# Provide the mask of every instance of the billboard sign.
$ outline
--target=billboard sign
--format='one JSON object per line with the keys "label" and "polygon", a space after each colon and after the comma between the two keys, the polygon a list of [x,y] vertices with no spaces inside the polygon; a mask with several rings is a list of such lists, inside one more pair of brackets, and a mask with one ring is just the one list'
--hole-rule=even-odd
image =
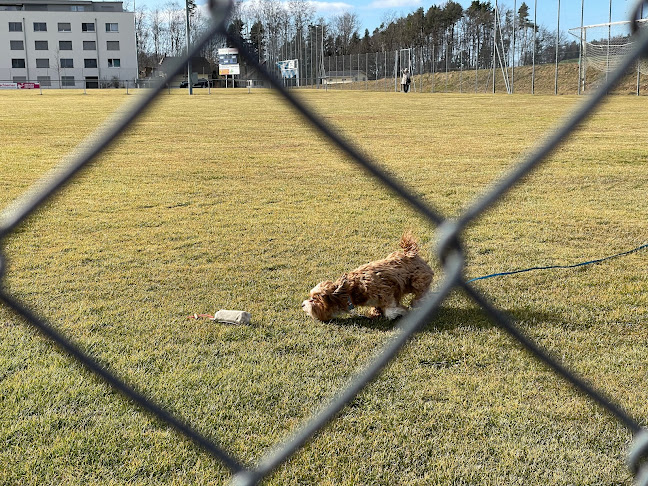
{"label": "billboard sign", "polygon": [[240,73],[240,69],[238,64],[234,64],[236,65],[231,65],[227,66],[219,65],[219,74],[222,75],[239,75]]}
{"label": "billboard sign", "polygon": [[21,82],[16,84],[19,89],[36,89],[40,88],[40,84],[39,83],[27,82]]}
{"label": "billboard sign", "polygon": [[240,74],[240,69],[238,59],[238,49],[234,48],[222,48],[218,50],[219,75],[236,75]]}
{"label": "billboard sign", "polygon": [[0,82],[0,89],[36,89],[40,88],[40,84],[31,82]]}
{"label": "billboard sign", "polygon": [[286,60],[277,62],[277,67],[280,69],[282,78],[299,78],[299,64],[297,59],[293,59],[291,60]]}

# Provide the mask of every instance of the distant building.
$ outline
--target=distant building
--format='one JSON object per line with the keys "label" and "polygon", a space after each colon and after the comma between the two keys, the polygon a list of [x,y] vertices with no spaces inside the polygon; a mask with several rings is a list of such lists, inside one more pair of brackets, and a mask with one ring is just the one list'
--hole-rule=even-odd
{"label": "distant building", "polygon": [[367,77],[364,71],[358,70],[347,70],[343,71],[330,71],[326,73],[326,77],[321,81],[325,84],[343,84],[363,81],[367,81]]}
{"label": "distant building", "polygon": [[[213,72],[213,67],[205,57],[197,56],[191,58],[192,78],[192,84],[197,82],[200,79],[208,79],[212,78]],[[157,74],[168,78],[169,70],[177,60],[178,58],[165,55],[160,62],[156,70]],[[187,70],[185,64],[185,69],[178,74],[175,78],[167,81],[172,84],[176,84],[187,80]]]}
{"label": "distant building", "polygon": [[43,86],[60,87],[93,87],[117,85],[122,81],[134,81],[138,74],[134,26],[134,13],[124,11],[122,1],[20,0],[0,0],[0,81],[21,82],[25,81],[38,82]]}

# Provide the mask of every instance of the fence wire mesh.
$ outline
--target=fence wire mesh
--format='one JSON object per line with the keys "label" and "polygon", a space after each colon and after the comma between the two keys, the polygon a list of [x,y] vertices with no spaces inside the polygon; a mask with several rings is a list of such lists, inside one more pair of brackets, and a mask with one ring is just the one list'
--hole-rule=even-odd
{"label": "fence wire mesh", "polygon": [[[648,455],[648,432],[620,406],[554,358],[520,330],[513,321],[489,302],[488,298],[463,279],[465,261],[461,235],[463,231],[548,157],[592,112],[628,69],[634,66],[639,58],[648,56],[648,30],[636,30],[633,48],[601,87],[580,105],[562,125],[509,173],[477,199],[457,219],[448,219],[383,170],[283,87],[281,80],[273,76],[248,53],[240,40],[227,34],[226,21],[233,6],[233,2],[214,0],[210,6],[213,17],[211,27],[188,51],[187,56],[194,56],[214,35],[224,36],[237,47],[248,63],[256,67],[289,104],[357,164],[436,226],[437,238],[437,253],[445,275],[436,292],[417,309],[400,320],[396,332],[374,359],[358,372],[354,378],[287,440],[259,459],[255,466],[246,468],[240,460],[135,389],[57,330],[53,326],[11,295],[0,284],[0,301],[111,386],[148,412],[170,425],[223,463],[232,474],[232,484],[243,486],[257,484],[288,459],[325,426],[362,390],[380,373],[419,329],[432,320],[446,298],[453,289],[460,289],[485,311],[494,323],[513,337],[520,345],[581,393],[607,411],[635,436],[628,457],[628,464],[638,484],[648,484],[648,467],[643,466]],[[139,99],[132,109],[107,126],[102,127],[65,164],[49,173],[39,182],[0,213],[0,242],[8,236],[35,211],[57,193],[85,167],[115,141],[146,109],[165,88],[160,82]],[[178,74],[186,64],[186,57],[174,63],[170,76]],[[6,256],[0,252],[0,280],[6,272]],[[645,2],[639,1],[634,9],[637,13]]]}

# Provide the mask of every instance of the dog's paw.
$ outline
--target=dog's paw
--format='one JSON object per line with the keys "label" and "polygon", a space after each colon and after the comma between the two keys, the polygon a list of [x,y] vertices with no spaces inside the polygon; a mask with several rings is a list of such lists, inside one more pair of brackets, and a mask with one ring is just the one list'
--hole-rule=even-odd
{"label": "dog's paw", "polygon": [[385,311],[385,317],[390,320],[393,320],[406,314],[407,310],[401,307],[394,307],[392,308],[387,308]]}

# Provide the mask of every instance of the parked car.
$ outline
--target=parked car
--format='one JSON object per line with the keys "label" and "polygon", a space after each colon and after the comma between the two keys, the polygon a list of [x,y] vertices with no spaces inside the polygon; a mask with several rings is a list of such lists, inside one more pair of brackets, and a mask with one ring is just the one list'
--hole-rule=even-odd
{"label": "parked car", "polygon": [[192,85],[193,87],[200,88],[205,88],[209,86],[210,86],[210,84],[208,80],[203,78],[199,79],[198,80],[198,81]]}
{"label": "parked car", "polygon": [[188,81],[182,81],[179,86],[181,88],[187,88],[188,86]]}

